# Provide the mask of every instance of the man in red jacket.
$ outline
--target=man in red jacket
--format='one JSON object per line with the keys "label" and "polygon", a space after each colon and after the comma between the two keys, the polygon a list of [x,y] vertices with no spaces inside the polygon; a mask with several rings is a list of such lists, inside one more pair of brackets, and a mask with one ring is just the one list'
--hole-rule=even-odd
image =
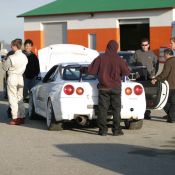
{"label": "man in red jacket", "polygon": [[112,108],[113,120],[113,124],[112,131],[114,136],[123,135],[122,128],[121,130],[120,124],[121,118],[120,114],[121,110],[121,77],[129,75],[129,69],[125,61],[117,55],[118,46],[117,42],[113,40],[111,40],[107,45],[105,53],[97,57],[91,64],[88,68],[88,73],[93,75],[97,75],[99,82],[99,92],[98,103],[99,101],[98,108],[98,116],[97,121],[99,129],[98,135],[105,136],[107,135],[108,128],[107,125],[107,113],[110,105]]}

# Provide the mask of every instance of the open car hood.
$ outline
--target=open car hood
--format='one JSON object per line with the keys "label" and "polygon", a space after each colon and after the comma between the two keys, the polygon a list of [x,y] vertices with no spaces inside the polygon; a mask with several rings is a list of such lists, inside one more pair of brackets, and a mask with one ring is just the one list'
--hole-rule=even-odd
{"label": "open car hood", "polygon": [[91,63],[99,54],[97,51],[90,49],[80,45],[68,44],[57,44],[55,45],[51,45],[42,49],[41,48],[38,52],[38,56],[40,65],[41,78],[42,76],[43,78],[50,68],[57,64],[64,63],[70,63],[68,62],[75,63],[84,62]]}

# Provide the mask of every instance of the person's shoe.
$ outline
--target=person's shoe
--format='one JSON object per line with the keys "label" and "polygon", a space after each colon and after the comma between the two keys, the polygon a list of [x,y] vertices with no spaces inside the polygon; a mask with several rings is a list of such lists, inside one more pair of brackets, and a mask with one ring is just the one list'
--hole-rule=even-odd
{"label": "person's shoe", "polygon": [[25,118],[18,118],[18,120],[20,124],[24,124],[25,120]]}
{"label": "person's shoe", "polygon": [[106,136],[107,134],[107,130],[103,130],[99,129],[98,135],[102,136]]}
{"label": "person's shoe", "polygon": [[117,131],[113,131],[113,136],[117,136],[124,135],[123,131],[121,130],[115,130]]}
{"label": "person's shoe", "polygon": [[146,110],[144,115],[144,119],[149,120],[151,120],[151,111],[150,110]]}
{"label": "person's shoe", "polygon": [[173,123],[172,119],[168,117],[167,120],[168,123]]}
{"label": "person's shoe", "polygon": [[11,125],[20,125],[21,124],[21,120],[20,122],[19,118],[15,119],[11,119],[9,123]]}
{"label": "person's shoe", "polygon": [[144,119],[147,120],[151,120],[151,117],[149,116],[145,116]]}

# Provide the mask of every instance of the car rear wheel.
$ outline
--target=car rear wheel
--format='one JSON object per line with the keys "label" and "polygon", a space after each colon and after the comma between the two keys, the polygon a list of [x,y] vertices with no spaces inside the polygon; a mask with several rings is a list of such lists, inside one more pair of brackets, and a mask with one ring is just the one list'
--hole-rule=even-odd
{"label": "car rear wheel", "polygon": [[57,122],[55,119],[55,115],[53,109],[52,103],[50,99],[48,102],[47,109],[47,114],[46,118],[47,122],[47,126],[48,130],[57,131],[63,130],[63,126],[62,122]]}
{"label": "car rear wheel", "polygon": [[127,129],[134,130],[141,129],[143,125],[143,120],[126,120],[124,121],[125,125],[126,130]]}

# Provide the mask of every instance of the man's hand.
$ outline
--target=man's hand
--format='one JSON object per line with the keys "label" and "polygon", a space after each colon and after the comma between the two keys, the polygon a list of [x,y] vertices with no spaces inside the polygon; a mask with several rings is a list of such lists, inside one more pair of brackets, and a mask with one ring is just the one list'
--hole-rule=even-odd
{"label": "man's hand", "polygon": [[155,79],[154,79],[152,80],[151,81],[151,82],[154,86],[157,81],[156,79]]}
{"label": "man's hand", "polygon": [[80,70],[82,74],[87,74],[88,72],[88,67],[82,67]]}

